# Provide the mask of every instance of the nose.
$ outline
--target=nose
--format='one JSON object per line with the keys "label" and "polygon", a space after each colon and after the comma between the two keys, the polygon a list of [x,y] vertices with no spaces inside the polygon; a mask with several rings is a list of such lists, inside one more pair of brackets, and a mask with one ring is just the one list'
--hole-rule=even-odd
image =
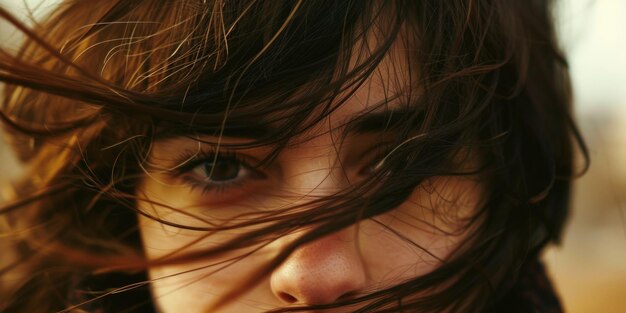
{"label": "nose", "polygon": [[341,299],[350,297],[362,290],[366,283],[366,272],[356,244],[356,240],[349,238],[349,230],[343,230],[318,239],[299,248],[287,258],[285,262],[272,273],[270,280],[271,287],[274,295],[286,304],[314,305],[331,303]]}

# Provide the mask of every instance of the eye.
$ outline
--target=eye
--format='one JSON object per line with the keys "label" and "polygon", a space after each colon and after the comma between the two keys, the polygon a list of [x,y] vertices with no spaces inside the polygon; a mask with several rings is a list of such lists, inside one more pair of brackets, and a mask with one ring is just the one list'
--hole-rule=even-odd
{"label": "eye", "polygon": [[205,192],[216,190],[223,191],[229,188],[235,188],[245,184],[252,180],[262,179],[266,177],[262,172],[250,165],[243,157],[231,152],[217,152],[215,153],[208,153],[193,157],[196,159],[186,166],[180,169],[180,174],[183,180],[193,188],[201,188]]}
{"label": "eye", "polygon": [[364,155],[365,165],[358,173],[359,175],[368,177],[381,175],[384,176],[388,175],[388,173],[380,173],[385,163],[387,157],[390,150],[386,147],[377,149],[373,149]]}
{"label": "eye", "polygon": [[203,177],[203,180],[207,182],[222,183],[233,181],[250,174],[248,169],[235,157],[221,156],[218,155],[211,160],[207,160],[193,169],[193,173],[199,177]]}

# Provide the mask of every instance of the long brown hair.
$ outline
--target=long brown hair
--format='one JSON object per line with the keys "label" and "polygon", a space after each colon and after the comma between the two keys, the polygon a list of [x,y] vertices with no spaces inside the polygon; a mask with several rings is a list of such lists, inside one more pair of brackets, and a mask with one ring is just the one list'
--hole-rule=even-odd
{"label": "long brown hair", "polygon": [[[464,223],[471,232],[452,257],[435,271],[384,290],[312,309],[322,309],[368,300],[362,311],[446,311],[483,312],[496,309],[508,300],[525,265],[536,258],[546,244],[558,241],[567,215],[575,145],[586,151],[570,114],[571,95],[566,61],[555,40],[550,0],[518,1],[222,1],[179,0],[103,1],[66,1],[39,25],[29,29],[0,8],[0,14],[28,36],[19,53],[0,50],[0,80],[7,84],[0,114],[10,139],[27,171],[23,178],[12,185],[10,201],[1,209],[5,239],[17,256],[6,260],[0,270],[2,277],[18,277],[15,284],[4,278],[0,312],[49,312],[100,307],[117,312],[149,309],[145,268],[211,257],[232,249],[254,245],[309,225],[313,227],[249,279],[258,282],[300,245],[370,217],[392,210],[429,177],[440,175],[482,175],[489,187],[483,206]],[[335,110],[369,76],[398,39],[414,47],[406,55],[411,73],[411,90],[407,91],[408,110],[392,124],[399,129],[396,148],[386,159],[376,180],[308,204],[305,209],[264,213],[232,227],[263,225],[221,246],[160,261],[144,260],[137,228],[137,183],[143,177],[152,141],[173,136],[256,134],[257,140],[233,148],[267,145],[276,146],[274,156],[296,135],[304,133]],[[448,165],[469,147],[478,148],[481,160],[470,170],[452,172]],[[374,31],[383,39],[371,46],[366,36]],[[137,305],[117,307],[120,297]],[[207,225],[204,232],[220,231],[224,227]],[[244,291],[233,289],[227,301]],[[363,56],[350,66],[354,53]],[[81,289],[92,293],[77,295]]]}

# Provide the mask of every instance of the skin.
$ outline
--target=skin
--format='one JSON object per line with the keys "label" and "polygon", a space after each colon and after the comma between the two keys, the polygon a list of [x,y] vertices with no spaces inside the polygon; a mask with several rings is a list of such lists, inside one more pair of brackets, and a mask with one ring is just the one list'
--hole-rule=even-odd
{"label": "skin", "polygon": [[[407,201],[392,211],[341,230],[300,247],[278,268],[243,295],[216,310],[211,307],[224,295],[243,281],[301,233],[300,231],[280,237],[239,261],[225,266],[223,262],[253,250],[248,248],[200,261],[151,268],[148,273],[153,280],[152,287],[154,301],[161,312],[219,312],[259,312],[280,307],[314,304],[324,304],[385,288],[431,271],[452,254],[466,235],[463,219],[471,214],[479,206],[483,188],[474,176],[458,177],[434,177],[415,189]],[[207,223],[228,224],[238,214],[259,211],[274,211],[306,202],[342,190],[359,181],[370,178],[368,169],[380,154],[381,142],[389,141],[394,134],[382,133],[350,135],[341,145],[337,143],[346,120],[368,111],[398,107],[400,98],[389,101],[384,107],[379,108],[389,95],[401,93],[407,87],[398,82],[409,81],[402,70],[407,68],[402,47],[395,47],[373,74],[340,109],[332,113],[325,121],[283,150],[273,163],[262,169],[263,177],[245,180],[219,191],[202,192],[201,188],[192,188],[188,179],[207,180],[202,166],[183,175],[187,180],[171,176],[161,169],[173,168],[181,162],[181,150],[193,153],[209,149],[191,138],[172,138],[155,142],[151,153],[150,162],[154,167],[140,184],[139,195],[148,201],[139,201],[139,209],[148,215],[184,225],[206,227]],[[249,229],[225,230],[211,234],[169,226],[141,215],[140,226],[146,255],[153,259],[214,247]],[[271,146],[237,150],[238,156],[251,163],[262,158],[270,152]],[[350,312],[353,307],[330,310],[324,312]],[[223,138],[224,142],[242,142],[243,138]],[[393,233],[390,229],[411,240],[412,244]]]}

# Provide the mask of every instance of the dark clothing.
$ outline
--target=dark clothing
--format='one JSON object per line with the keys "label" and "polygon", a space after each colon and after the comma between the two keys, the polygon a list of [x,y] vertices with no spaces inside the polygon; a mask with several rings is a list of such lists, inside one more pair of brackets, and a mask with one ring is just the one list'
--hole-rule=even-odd
{"label": "dark clothing", "polygon": [[518,280],[508,295],[499,304],[496,312],[501,313],[564,313],[558,297],[548,278],[542,263],[537,260],[526,265],[523,270]]}

